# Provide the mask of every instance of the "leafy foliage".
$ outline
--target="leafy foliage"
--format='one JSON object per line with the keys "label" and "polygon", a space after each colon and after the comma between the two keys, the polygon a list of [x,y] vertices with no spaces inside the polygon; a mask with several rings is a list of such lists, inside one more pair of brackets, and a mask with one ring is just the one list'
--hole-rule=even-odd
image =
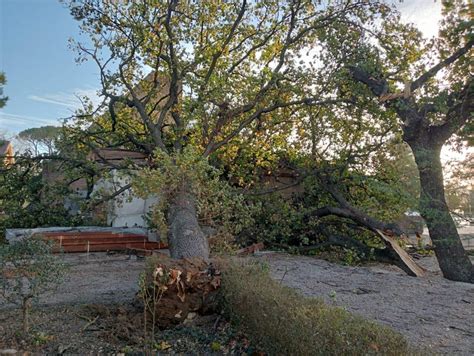
{"label": "leafy foliage", "polygon": [[221,172],[209,164],[207,159],[198,154],[190,145],[181,153],[168,155],[159,150],[155,151],[154,160],[160,168],[146,168],[140,171],[134,179],[133,191],[140,196],[146,197],[153,193],[159,197],[159,202],[154,208],[151,220],[152,224],[166,233],[166,213],[169,203],[176,192],[184,185],[196,197],[199,220],[202,225],[216,228],[216,234],[221,235],[221,239],[227,235],[235,236],[247,225],[252,222],[251,209],[245,202],[243,197],[230,187],[230,185],[221,179]]}
{"label": "leafy foliage", "polygon": [[5,106],[8,99],[8,97],[4,96],[3,95],[3,87],[6,83],[6,78],[5,73],[1,72],[0,73],[0,108],[2,108]]}
{"label": "leafy foliage", "polygon": [[21,131],[18,135],[18,137],[28,143],[31,147],[32,152],[35,156],[45,150],[50,155],[54,153],[56,149],[56,142],[59,138],[61,131],[61,127],[51,126],[41,126],[43,127],[31,128]]}
{"label": "leafy foliage", "polygon": [[[330,236],[346,236],[363,243],[369,248],[383,247],[379,238],[372,233],[362,228],[355,228],[354,222],[348,219],[330,216],[320,218],[312,214],[317,210],[326,206],[338,206],[338,202],[328,193],[324,186],[316,176],[310,176],[302,182],[304,193],[299,192],[294,193],[290,196],[283,196],[278,193],[247,198],[254,206],[254,223],[242,232],[239,237],[243,241],[251,242],[264,241],[266,245],[299,251],[299,247],[314,246],[315,251],[320,243],[327,249],[324,244]],[[354,171],[346,171],[341,175],[337,166],[330,169],[329,178],[337,182],[338,188],[349,202],[371,216],[383,221],[397,221],[409,209],[413,209],[416,205],[416,199],[406,192],[406,185],[400,181],[396,167],[390,168],[390,162],[385,162],[384,170],[370,174]],[[357,260],[372,258],[365,251],[351,250],[342,250],[342,260],[345,254],[349,254],[348,258],[355,254]],[[324,171],[323,165],[318,165],[315,170]]]}
{"label": "leafy foliage", "polygon": [[39,160],[31,159],[31,157],[17,157],[15,164],[7,166],[0,165],[0,201],[2,207],[0,217],[0,236],[3,236],[6,228],[28,228],[50,226],[60,226],[77,225],[82,223],[82,216],[73,216],[65,206],[65,199],[72,195],[66,184],[57,181],[55,185],[50,185],[44,180],[43,173],[43,163]]}

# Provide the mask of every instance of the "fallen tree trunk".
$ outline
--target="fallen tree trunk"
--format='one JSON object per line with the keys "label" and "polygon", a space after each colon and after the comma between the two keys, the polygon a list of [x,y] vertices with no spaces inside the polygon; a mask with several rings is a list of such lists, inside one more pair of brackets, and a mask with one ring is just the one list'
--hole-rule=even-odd
{"label": "fallen tree trunk", "polygon": [[[425,274],[425,270],[414,262],[408,254],[398,244],[396,240],[380,232],[382,240],[387,244],[388,242],[393,248],[377,249],[371,250],[368,246],[361,242],[352,238],[345,236],[338,236],[332,235],[328,236],[326,241],[317,244],[295,247],[298,251],[303,253],[332,246],[339,246],[345,248],[351,248],[368,255],[373,254],[377,261],[392,264],[397,266],[408,274],[408,275],[420,277]],[[291,246],[277,243],[273,243],[273,245],[282,248],[289,248]],[[396,249],[397,253],[394,252]]]}
{"label": "fallen tree trunk", "polygon": [[199,224],[197,217],[197,212],[195,198],[184,186],[182,189],[177,191],[170,204],[168,216],[169,229],[168,238],[171,257],[176,259],[198,257],[208,261],[209,257],[209,249],[208,242]]}

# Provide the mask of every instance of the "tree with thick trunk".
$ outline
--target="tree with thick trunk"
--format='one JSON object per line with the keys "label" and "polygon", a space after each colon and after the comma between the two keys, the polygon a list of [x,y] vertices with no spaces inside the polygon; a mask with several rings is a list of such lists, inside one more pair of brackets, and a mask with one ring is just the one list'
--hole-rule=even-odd
{"label": "tree with thick trunk", "polygon": [[474,283],[474,268],[464,249],[459,235],[445,199],[442,165],[440,159],[440,154],[442,147],[452,135],[459,131],[464,124],[473,118],[472,113],[474,109],[474,82],[473,77],[468,75],[461,89],[452,91],[446,101],[447,109],[442,122],[431,122],[429,114],[438,113],[437,105],[430,103],[421,103],[414,95],[416,91],[422,87],[441,70],[447,67],[470,52],[474,44],[474,40],[469,40],[464,46],[425,72],[414,81],[405,83],[405,93],[392,93],[388,91],[389,83],[383,76],[375,77],[360,67],[354,66],[350,67],[350,71],[354,79],[367,85],[371,92],[379,98],[379,102],[388,109],[395,111],[402,122],[401,127],[403,135],[403,139],[412,149],[419,172],[421,189],[420,202],[420,211],[427,224],[437,258],[443,275],[448,279]]}

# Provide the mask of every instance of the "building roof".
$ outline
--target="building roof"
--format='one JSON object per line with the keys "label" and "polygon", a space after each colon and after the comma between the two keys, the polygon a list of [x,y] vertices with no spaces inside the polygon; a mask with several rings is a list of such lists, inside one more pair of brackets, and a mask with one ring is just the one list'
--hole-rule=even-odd
{"label": "building roof", "polygon": [[148,157],[145,153],[123,149],[100,148],[88,156],[90,160],[99,162],[104,161],[122,161],[128,159],[132,160],[136,163],[141,162],[146,162]]}

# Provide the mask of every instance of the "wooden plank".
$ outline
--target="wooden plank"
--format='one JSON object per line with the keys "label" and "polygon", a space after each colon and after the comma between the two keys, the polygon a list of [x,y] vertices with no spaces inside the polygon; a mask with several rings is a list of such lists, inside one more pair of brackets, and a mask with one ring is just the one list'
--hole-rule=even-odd
{"label": "wooden plank", "polygon": [[75,231],[55,231],[53,232],[47,232],[40,234],[45,240],[55,241],[56,245],[55,251],[72,252],[92,252],[115,251],[122,251],[130,249],[151,250],[163,249],[169,246],[160,242],[149,242],[147,235],[130,232],[117,232]]}
{"label": "wooden plank", "polygon": [[84,233],[76,232],[74,233],[48,233],[38,234],[38,235],[54,239],[64,238],[68,238],[91,237],[114,238],[129,237],[142,237],[147,238],[147,236],[142,234],[138,234],[112,233]]}
{"label": "wooden plank", "polygon": [[111,240],[132,239],[148,239],[148,237],[143,235],[134,235],[112,236],[105,236],[97,235],[99,236],[91,235],[79,235],[75,236],[41,236],[44,238],[51,240],[61,240],[59,239],[71,241],[81,239],[94,239]]}
{"label": "wooden plank", "polygon": [[123,245],[122,246],[133,244],[136,245],[146,246],[144,245],[148,242],[146,241],[136,241],[132,240],[120,241],[111,241],[105,242],[89,240],[84,240],[86,241],[71,242],[62,244],[62,246],[85,246],[89,244],[91,247],[100,245],[101,246]]}
{"label": "wooden plank", "polygon": [[130,249],[151,250],[155,250],[167,248],[167,245],[159,242],[143,242],[123,243],[118,242],[114,243],[88,244],[87,243],[72,245],[64,245],[59,248],[59,245],[54,249],[56,253],[61,250],[66,253],[73,252],[94,252],[117,251],[124,251]]}
{"label": "wooden plank", "polygon": [[403,248],[399,245],[397,241],[390,236],[386,234],[380,230],[376,230],[383,240],[392,251],[396,253],[405,267],[411,272],[410,274],[414,276],[421,277],[425,275],[427,271],[423,267],[419,266]]}

